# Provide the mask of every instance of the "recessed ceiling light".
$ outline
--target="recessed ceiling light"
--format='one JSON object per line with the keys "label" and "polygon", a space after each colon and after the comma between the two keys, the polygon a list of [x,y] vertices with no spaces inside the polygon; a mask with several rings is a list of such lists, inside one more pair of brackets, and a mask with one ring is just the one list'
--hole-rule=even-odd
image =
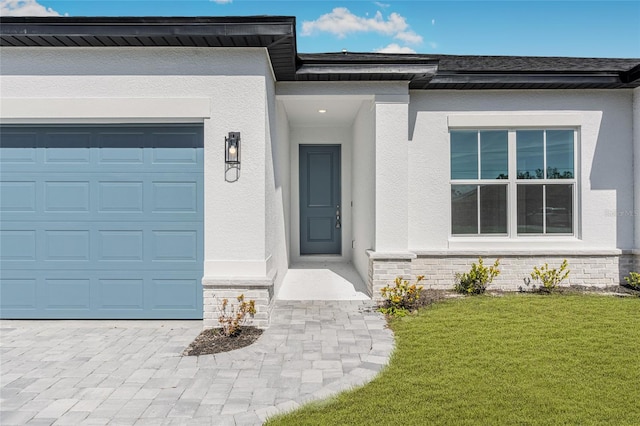
{"label": "recessed ceiling light", "polygon": [[326,113],[328,111],[325,109],[319,109],[318,112],[322,114]]}

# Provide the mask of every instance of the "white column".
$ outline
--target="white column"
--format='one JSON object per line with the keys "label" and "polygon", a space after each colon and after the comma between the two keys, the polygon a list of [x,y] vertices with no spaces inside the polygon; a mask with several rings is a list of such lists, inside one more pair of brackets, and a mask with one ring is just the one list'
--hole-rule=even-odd
{"label": "white column", "polygon": [[632,111],[633,119],[633,153],[634,175],[634,206],[635,228],[635,249],[640,251],[640,88],[635,88],[633,92],[633,107]]}
{"label": "white column", "polygon": [[[205,192],[205,256],[204,275],[206,279],[264,278],[267,274],[265,239],[265,149],[266,139],[265,116],[265,78],[243,78],[234,85],[229,83],[228,92],[213,100],[211,120],[205,121],[205,168],[204,172]],[[241,169],[239,179],[234,182],[225,181],[224,142],[229,132],[240,132]]]}
{"label": "white column", "polygon": [[408,248],[408,117],[409,95],[376,95],[375,100],[375,252],[406,252]]}

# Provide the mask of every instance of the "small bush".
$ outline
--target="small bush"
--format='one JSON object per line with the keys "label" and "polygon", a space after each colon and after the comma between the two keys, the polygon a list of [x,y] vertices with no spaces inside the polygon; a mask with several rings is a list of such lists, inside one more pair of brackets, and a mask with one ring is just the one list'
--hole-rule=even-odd
{"label": "small bush", "polygon": [[228,337],[236,335],[240,329],[246,322],[249,316],[253,317],[256,312],[254,300],[246,301],[244,299],[244,295],[242,294],[237,297],[238,305],[230,305],[228,299],[223,299],[219,304],[219,316],[218,320],[221,327],[221,333]]}
{"label": "small bush", "polygon": [[568,261],[564,259],[559,269],[553,268],[549,268],[548,263],[546,263],[540,267],[534,267],[531,276],[532,279],[541,283],[539,290],[545,292],[549,293],[555,290],[561,283],[565,279],[569,276],[570,271],[568,268]]}
{"label": "small bush", "polygon": [[418,276],[415,284],[410,284],[408,280],[405,280],[400,277],[396,278],[393,285],[383,287],[381,291],[384,301],[380,311],[386,315],[399,317],[404,316],[418,308],[421,298],[421,294],[424,287],[418,284],[424,279],[424,276]]}
{"label": "small bush", "polygon": [[459,293],[472,295],[483,294],[488,286],[492,282],[494,278],[500,274],[499,265],[499,259],[497,259],[493,265],[488,267],[484,266],[482,257],[478,257],[478,263],[473,263],[469,272],[463,273],[457,273],[455,276],[455,283],[454,290]]}
{"label": "small bush", "polygon": [[630,272],[629,276],[624,278],[630,288],[640,291],[640,273],[636,272]]}

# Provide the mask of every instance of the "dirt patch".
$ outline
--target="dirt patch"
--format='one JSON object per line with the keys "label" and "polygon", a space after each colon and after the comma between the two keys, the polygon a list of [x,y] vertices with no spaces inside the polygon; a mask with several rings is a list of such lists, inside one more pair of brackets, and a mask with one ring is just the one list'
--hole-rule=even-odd
{"label": "dirt patch", "polygon": [[254,327],[241,327],[238,333],[233,336],[226,336],[221,333],[219,329],[209,329],[205,330],[197,336],[195,340],[187,347],[183,353],[184,356],[194,356],[220,353],[242,348],[250,345],[256,341],[262,334],[264,330]]}

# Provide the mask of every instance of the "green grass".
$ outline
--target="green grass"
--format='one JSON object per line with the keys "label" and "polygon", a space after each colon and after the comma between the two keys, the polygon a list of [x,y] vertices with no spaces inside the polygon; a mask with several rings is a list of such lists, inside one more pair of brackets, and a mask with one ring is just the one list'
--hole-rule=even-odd
{"label": "green grass", "polygon": [[388,367],[370,384],[327,400],[310,404],[297,411],[270,420],[267,425],[421,425],[426,424],[471,425],[507,424],[512,425],[640,425],[640,298],[619,298],[589,295],[553,296],[512,295],[503,297],[482,296],[442,302],[423,310],[419,315],[392,321],[397,346]]}

